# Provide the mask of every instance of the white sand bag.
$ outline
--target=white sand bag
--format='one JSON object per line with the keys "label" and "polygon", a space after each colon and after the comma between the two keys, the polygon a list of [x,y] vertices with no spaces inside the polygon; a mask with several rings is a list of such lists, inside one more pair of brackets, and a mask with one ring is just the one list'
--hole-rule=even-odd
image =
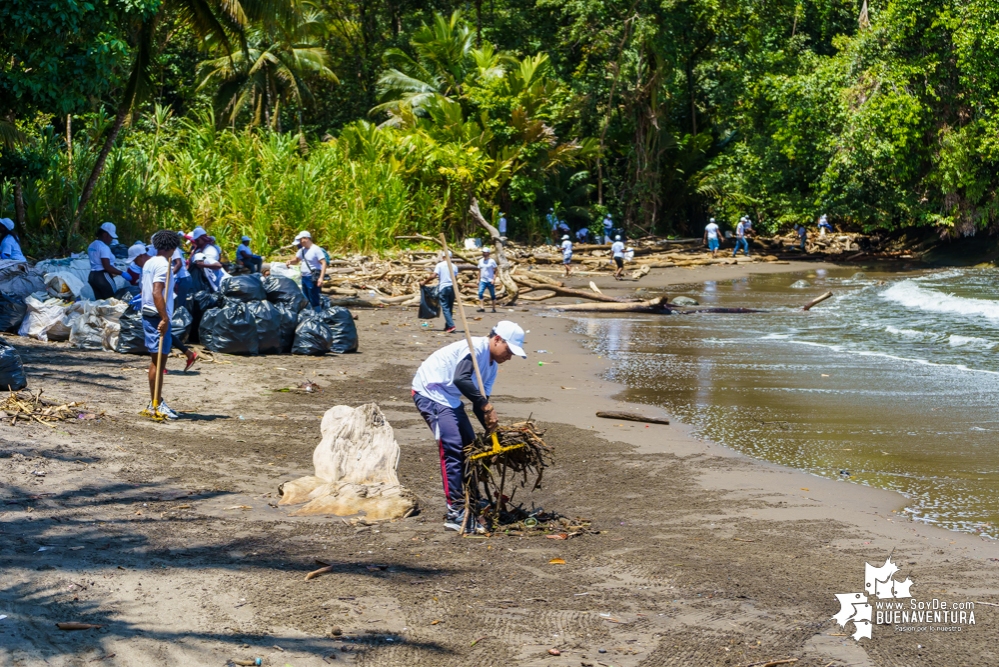
{"label": "white sand bag", "polygon": [[[62,335],[62,322],[66,309],[66,304],[59,299],[53,298],[43,300],[37,297],[45,293],[38,293],[28,296],[25,300],[27,311],[18,333],[22,336],[30,337],[45,341],[50,340],[49,332],[56,328],[56,337],[51,340],[59,340],[58,336]],[[65,333],[67,340],[69,332],[68,328]]]}
{"label": "white sand bag", "polygon": [[118,325],[121,314],[127,309],[127,303],[114,299],[93,301],[81,301],[68,308],[63,322],[69,325],[70,331],[68,339],[71,345],[77,348],[95,350],[115,348],[105,348],[105,329],[110,324]]}
{"label": "white sand bag", "polygon": [[291,515],[332,514],[342,516],[364,513],[366,520],[377,521],[409,516],[419,505],[415,495],[400,485],[396,473],[400,450],[393,430],[376,404],[371,403],[355,408],[342,405],[331,408],[324,415],[321,427],[323,437],[313,454],[315,475],[288,482],[279,487],[281,505],[306,504]]}
{"label": "white sand bag", "polygon": [[35,292],[46,290],[42,274],[25,262],[13,260],[0,260],[0,292],[10,295],[16,295],[23,298]]}
{"label": "white sand bag", "polygon": [[79,298],[85,283],[78,278],[73,272],[61,270],[45,274],[44,281],[48,292],[52,296],[67,300]]}
{"label": "white sand bag", "polygon": [[269,264],[270,270],[270,275],[275,276],[284,276],[294,281],[297,285],[301,286],[301,270],[300,265],[296,265],[290,268],[285,262],[272,262]]}

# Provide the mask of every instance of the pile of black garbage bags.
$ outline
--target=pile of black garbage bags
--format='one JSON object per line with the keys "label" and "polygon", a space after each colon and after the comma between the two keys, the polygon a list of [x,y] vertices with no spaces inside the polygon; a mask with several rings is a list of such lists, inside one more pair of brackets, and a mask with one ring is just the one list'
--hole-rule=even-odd
{"label": "pile of black garbage bags", "polygon": [[[323,355],[330,352],[339,353],[357,352],[358,336],[353,317],[347,308],[331,306],[325,296],[321,311],[314,311],[295,282],[286,277],[251,274],[225,278],[218,292],[199,291],[190,296],[186,304],[176,303],[171,324],[171,334],[183,343],[198,342],[213,352],[244,355],[277,354]],[[120,318],[121,329],[116,350],[123,353],[146,354],[142,325],[141,313],[130,307]]]}

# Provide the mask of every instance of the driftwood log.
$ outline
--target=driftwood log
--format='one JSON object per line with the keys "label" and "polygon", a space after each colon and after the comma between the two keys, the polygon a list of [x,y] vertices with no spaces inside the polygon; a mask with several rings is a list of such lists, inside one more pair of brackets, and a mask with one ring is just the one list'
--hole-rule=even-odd
{"label": "driftwood log", "polygon": [[812,307],[833,296],[833,292],[827,292],[814,299],[804,306],[803,309],[805,311],[809,311]]}
{"label": "driftwood log", "polygon": [[479,208],[477,198],[472,198],[469,211],[478,224],[489,233],[495,251],[500,281],[509,296],[508,305],[512,305],[517,301],[519,290],[517,284],[511,277],[512,264],[507,258],[504,250],[505,244],[498,230],[486,221]]}
{"label": "driftwood log", "polygon": [[647,417],[637,413],[612,411],[597,411],[596,416],[601,418],[619,420],[668,425],[670,423],[668,419],[657,418],[653,417]]}
{"label": "driftwood log", "polygon": [[[577,312],[642,312],[667,313],[671,312],[664,297],[658,297],[647,301],[631,302],[613,302],[570,304],[565,304],[548,306],[549,309]],[[597,295],[590,294],[585,298],[592,298]],[[539,286],[540,290],[549,288]]]}
{"label": "driftwood log", "polygon": [[621,299],[594,292],[563,287],[550,284],[540,284],[520,277],[518,273],[513,276],[517,282],[533,290],[549,290],[554,292],[560,296],[581,298],[595,301],[613,303],[622,303]]}

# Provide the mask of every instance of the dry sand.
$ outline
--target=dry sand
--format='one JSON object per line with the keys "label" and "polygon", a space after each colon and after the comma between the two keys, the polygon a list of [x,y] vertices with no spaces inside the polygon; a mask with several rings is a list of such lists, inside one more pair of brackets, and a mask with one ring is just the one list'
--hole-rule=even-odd
{"label": "dry sand", "polygon": [[[600,378],[608,362],[586,351],[569,329],[573,320],[534,305],[474,320],[473,331],[483,335],[498,318],[514,319],[528,329],[529,361],[514,359],[502,367],[493,401],[506,420],[535,416],[558,452],[556,465],[532,500],[548,509],[591,520],[600,533],[560,542],[537,536],[462,539],[442,529],[443,502],[436,448],[410,400],[408,385],[416,366],[432,350],[456,339],[421,327],[412,310],[357,311],[362,353],[337,357],[232,357],[167,377],[165,395],[187,418],[164,426],[142,421],[136,414],[146,401],[145,359],[16,339],[34,388],[105,411],[109,418],[72,424],[0,426],[0,617],[0,665],[223,665],[229,659],[263,658],[264,665],[530,665],[569,666],[749,665],[796,657],[796,665],[996,665],[999,609],[998,605],[999,549],[993,542],[912,523],[893,512],[904,505],[899,495],[765,464],[691,437],[682,425],[658,426],[596,419],[599,409],[653,410],[615,401],[621,388]],[[337,518],[295,518],[277,506],[277,484],[311,473],[311,453],[319,438],[319,418],[329,406],[370,402],[382,406],[401,446],[400,480],[422,498],[421,515],[373,526],[351,525]],[[858,645],[831,618],[840,608],[833,594],[863,592],[864,562],[881,565],[890,552],[917,599],[976,600],[976,624],[956,633],[903,633],[882,625]],[[655,271],[638,284],[595,281],[610,292],[739,277],[749,272],[793,270],[793,264]],[[324,387],[320,394],[274,393],[309,378]],[[100,623],[100,630],[61,632],[55,622]],[[334,572],[305,582],[317,559],[335,565]]]}

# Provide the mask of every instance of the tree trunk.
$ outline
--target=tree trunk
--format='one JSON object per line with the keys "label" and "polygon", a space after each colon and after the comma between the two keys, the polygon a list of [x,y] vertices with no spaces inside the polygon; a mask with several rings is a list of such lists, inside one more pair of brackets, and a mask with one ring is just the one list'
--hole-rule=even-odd
{"label": "tree trunk", "polygon": [[648,301],[625,303],[599,303],[565,304],[548,306],[549,309],[556,310],[584,312],[650,312],[667,314],[671,312],[667,306],[663,297],[658,297]]}
{"label": "tree trunk", "polygon": [[66,132],[67,152],[69,173],[72,177],[73,167],[73,157],[72,134],[72,115],[68,113],[66,121]]}
{"label": "tree trunk", "polygon": [[78,234],[81,217],[86,205],[91,197],[105,165],[108,156],[122,128],[131,108],[133,98],[129,97],[119,108],[113,125],[90,174],[82,192],[72,224],[67,237],[67,241]]}
{"label": "tree trunk", "polygon": [[21,179],[19,178],[15,180],[14,190],[15,215],[17,224],[23,233],[25,220],[25,208],[23,198],[23,191]]}
{"label": "tree trunk", "polygon": [[519,293],[519,288],[510,274],[511,264],[505,255],[503,242],[498,230],[486,221],[480,211],[477,200],[474,196],[469,207],[469,211],[478,224],[490,234],[498,260],[498,267],[501,282],[509,295],[508,305],[513,305],[517,300]]}
{"label": "tree trunk", "polygon": [[620,299],[605,295],[601,293],[562,287],[549,284],[537,283],[515,276],[515,280],[521,284],[534,290],[542,291],[540,290],[552,291],[560,296],[580,298],[609,303],[623,303]]}

